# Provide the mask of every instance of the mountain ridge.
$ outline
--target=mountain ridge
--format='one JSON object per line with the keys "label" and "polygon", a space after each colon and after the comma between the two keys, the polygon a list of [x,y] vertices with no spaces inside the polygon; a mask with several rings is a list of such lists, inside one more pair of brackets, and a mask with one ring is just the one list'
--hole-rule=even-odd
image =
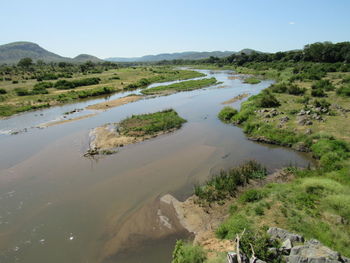
{"label": "mountain ridge", "polygon": [[36,43],[25,41],[19,41],[6,44],[0,46],[0,64],[14,64],[18,63],[20,59],[27,57],[31,58],[34,60],[42,60],[45,62],[60,62],[83,63],[89,61],[96,62],[96,63],[105,61],[116,62],[155,62],[165,60],[194,60],[205,59],[211,57],[218,57],[220,58],[229,56],[233,54],[257,52],[257,51],[250,49],[244,49],[238,52],[232,51],[192,51],[169,53],[164,53],[153,55],[147,55],[140,57],[112,57],[104,59],[101,59],[95,56],[87,54],[81,54],[73,58],[61,56],[45,49]]}
{"label": "mountain ridge", "polygon": [[42,60],[45,62],[71,62],[82,63],[87,61],[100,62],[104,61],[92,55],[84,54],[80,54],[74,58],[64,57],[49,51],[45,49],[39,45],[35,43],[26,41],[16,41],[18,42],[7,43],[9,44],[0,45],[0,64],[13,64],[18,63],[19,60],[26,57],[32,58],[34,60]]}

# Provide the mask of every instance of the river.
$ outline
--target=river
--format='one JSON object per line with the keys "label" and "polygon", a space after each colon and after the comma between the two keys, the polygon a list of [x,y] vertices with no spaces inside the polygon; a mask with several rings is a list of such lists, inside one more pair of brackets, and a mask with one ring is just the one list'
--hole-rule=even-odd
{"label": "river", "polygon": [[[199,70],[210,77],[214,77],[223,83],[208,88],[159,97],[149,98],[101,112],[94,117],[41,129],[35,127],[44,122],[60,119],[65,112],[99,102],[124,96],[130,93],[120,93],[107,98],[100,98],[43,110],[21,114],[0,121],[0,262],[5,263],[21,262],[30,263],[48,262],[52,263],[109,262],[134,263],[169,262],[176,238],[187,237],[189,233],[181,232],[158,239],[144,238],[136,246],[127,239],[128,233],[127,229],[122,231],[126,242],[122,247],[129,248],[119,253],[113,253],[114,246],[112,241],[119,237],[121,226],[129,220],[135,219],[139,211],[161,195],[170,193],[182,200],[192,194],[194,184],[202,182],[212,174],[241,163],[245,160],[254,159],[266,165],[270,171],[291,164],[306,166],[311,161],[308,156],[286,148],[256,143],[248,140],[240,128],[220,122],[217,118],[217,114],[223,106],[222,102],[243,93],[255,94],[273,83],[267,80],[255,85],[245,84],[239,79],[230,79],[232,71],[219,71]],[[88,147],[90,130],[106,123],[116,122],[130,115],[157,111],[171,107],[188,121],[180,130],[151,140],[122,148],[118,153],[96,159],[90,159],[82,156]],[[80,116],[92,112],[84,110],[73,115]],[[137,217],[140,225],[148,218]],[[239,109],[240,102],[236,102],[231,105]],[[26,131],[13,135],[8,134],[14,131]]]}

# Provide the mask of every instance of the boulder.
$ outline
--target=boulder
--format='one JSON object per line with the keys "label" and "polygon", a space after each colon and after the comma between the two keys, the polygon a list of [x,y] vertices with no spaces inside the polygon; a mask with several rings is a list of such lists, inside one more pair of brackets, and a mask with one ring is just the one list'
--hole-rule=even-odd
{"label": "boulder", "polygon": [[270,227],[267,232],[273,239],[279,239],[283,241],[287,240],[288,239],[292,242],[304,242],[304,240],[303,236],[297,234],[291,233],[283,229],[275,227]]}
{"label": "boulder", "polygon": [[292,248],[293,247],[292,242],[290,239],[285,239],[287,240],[284,240],[281,246],[282,249],[287,251],[289,252]]}
{"label": "boulder", "polygon": [[285,123],[289,121],[289,117],[287,116],[283,116],[285,117],[280,118],[280,122],[283,123]]}
{"label": "boulder", "polygon": [[340,254],[323,245],[317,240],[311,240],[302,245],[293,247],[288,258],[287,256],[287,262],[290,263],[338,263],[343,262]]}
{"label": "boulder", "polygon": [[295,150],[302,152],[309,152],[310,150],[306,143],[302,142],[297,142],[299,143],[294,144],[292,148]]}

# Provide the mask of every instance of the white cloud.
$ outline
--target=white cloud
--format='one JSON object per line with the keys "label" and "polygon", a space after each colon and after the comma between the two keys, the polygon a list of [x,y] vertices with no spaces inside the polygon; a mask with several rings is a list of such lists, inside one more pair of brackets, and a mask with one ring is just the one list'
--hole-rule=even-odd
{"label": "white cloud", "polygon": [[296,23],[292,21],[288,23],[290,24],[291,25],[297,24]]}

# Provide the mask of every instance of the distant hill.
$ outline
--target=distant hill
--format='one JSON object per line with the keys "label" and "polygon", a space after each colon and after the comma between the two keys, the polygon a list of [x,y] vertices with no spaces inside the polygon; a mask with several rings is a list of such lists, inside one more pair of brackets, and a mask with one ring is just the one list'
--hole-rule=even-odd
{"label": "distant hill", "polygon": [[37,44],[29,42],[15,42],[3,45],[0,45],[0,64],[8,63],[7,64],[17,63],[21,59],[26,57],[30,57],[34,60],[42,60],[48,62],[69,61],[71,58],[66,58],[58,55],[54,53],[48,51],[44,49]]}
{"label": "distant hill", "polygon": [[72,59],[76,62],[80,62],[83,63],[89,61],[97,63],[99,62],[103,62],[104,61],[94,56],[86,54],[81,54]]}
{"label": "distant hill", "polygon": [[212,56],[221,58],[229,56],[233,54],[242,53],[250,54],[255,50],[249,49],[244,49],[238,52],[230,51],[223,51],[201,52],[192,51],[175,53],[167,53],[155,55],[149,55],[141,57],[127,58],[117,57],[113,57],[102,60],[94,56],[86,54],[81,54],[74,58],[64,57],[48,51],[35,43],[29,42],[14,42],[0,46],[0,64],[13,64],[18,63],[19,60],[26,57],[32,58],[34,61],[38,60],[42,60],[46,62],[60,62],[83,63],[88,61],[97,62],[109,61],[114,62],[155,62],[165,60],[175,60],[179,59],[186,60],[196,60],[208,58]]}
{"label": "distant hill", "polygon": [[83,63],[87,61],[98,62],[102,62],[104,61],[94,56],[89,55],[85,54],[78,55],[77,57],[73,58],[64,57],[48,51],[35,43],[29,42],[15,42],[3,45],[0,45],[0,64],[13,64],[17,63],[21,59],[27,57],[31,58],[35,61],[38,60],[42,60],[46,62],[70,62]]}
{"label": "distant hill", "polygon": [[209,56],[220,57],[218,58],[229,56],[238,52],[228,51],[220,51],[206,52],[202,52],[188,51],[190,52],[171,53],[167,53],[155,55],[149,55],[141,57],[127,58],[117,57],[113,57],[105,59],[105,60],[115,62],[153,62],[165,60],[174,60],[178,59],[189,60],[197,60],[207,58],[211,57]]}

